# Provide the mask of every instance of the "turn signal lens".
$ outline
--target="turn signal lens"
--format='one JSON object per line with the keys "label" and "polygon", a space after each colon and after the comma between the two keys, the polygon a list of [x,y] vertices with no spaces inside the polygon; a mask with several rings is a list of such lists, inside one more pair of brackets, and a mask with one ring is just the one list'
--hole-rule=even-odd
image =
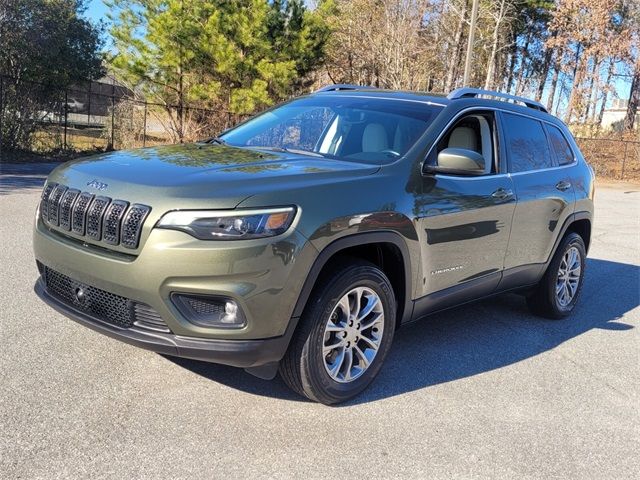
{"label": "turn signal lens", "polygon": [[290,216],[290,212],[279,212],[281,213],[276,213],[269,215],[266,224],[266,229],[271,230],[279,230],[286,226]]}

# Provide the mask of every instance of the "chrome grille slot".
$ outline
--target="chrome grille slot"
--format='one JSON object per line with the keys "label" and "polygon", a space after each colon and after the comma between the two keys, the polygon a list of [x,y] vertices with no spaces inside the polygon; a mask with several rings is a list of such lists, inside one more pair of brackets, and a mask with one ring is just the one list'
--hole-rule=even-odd
{"label": "chrome grille slot", "polygon": [[86,226],[86,235],[96,240],[100,240],[102,232],[102,221],[103,215],[108,206],[111,201],[111,199],[107,197],[97,196],[93,201],[87,213]]}
{"label": "chrome grille slot", "polygon": [[71,218],[72,208],[75,201],[80,192],[79,190],[75,189],[68,189],[62,197],[59,208],[59,225],[67,231],[71,230]]}
{"label": "chrome grille slot", "polygon": [[127,213],[123,222],[121,237],[121,243],[124,247],[133,249],[137,248],[139,243],[141,230],[144,222],[151,209],[150,207],[139,204],[133,204]]}
{"label": "chrome grille slot", "polygon": [[128,202],[121,200],[114,200],[109,206],[106,211],[104,217],[102,229],[103,229],[102,239],[107,243],[114,245],[119,243],[122,219],[128,207]]}
{"label": "chrome grille slot", "polygon": [[59,223],[59,207],[60,201],[67,189],[67,187],[62,185],[57,185],[53,190],[49,196],[48,201],[48,222],[53,225],[57,226]]}
{"label": "chrome grille slot", "polygon": [[86,192],[82,192],[79,196],[72,210],[72,231],[77,234],[81,235],[85,235],[86,215],[89,206],[93,198],[93,194]]}
{"label": "chrome grille slot", "polygon": [[134,325],[138,327],[163,332],[170,333],[171,331],[158,313],[151,307],[145,304],[136,302],[134,305],[134,319],[135,317]]}
{"label": "chrome grille slot", "polygon": [[42,192],[40,204],[40,215],[43,222],[61,231],[72,232],[74,236],[87,237],[99,242],[113,246],[120,246],[130,249],[137,249],[140,243],[140,238],[144,222],[151,211],[151,207],[137,203],[131,204],[127,201],[96,195],[63,185],[52,182],[46,185]]}
{"label": "chrome grille slot", "polygon": [[52,192],[57,185],[55,182],[47,184],[42,193],[40,205],[40,213],[41,217],[44,221],[48,221],[48,213],[49,215],[48,202],[49,198]]}

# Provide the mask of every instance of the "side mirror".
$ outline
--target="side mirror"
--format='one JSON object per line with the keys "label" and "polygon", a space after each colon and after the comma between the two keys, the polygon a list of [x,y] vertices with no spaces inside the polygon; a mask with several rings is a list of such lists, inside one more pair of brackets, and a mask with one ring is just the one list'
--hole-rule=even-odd
{"label": "side mirror", "polygon": [[485,158],[480,154],[471,150],[459,148],[446,148],[439,153],[437,157],[437,165],[424,165],[425,172],[430,173],[437,173],[457,175],[471,175],[475,176],[484,175],[485,171]]}

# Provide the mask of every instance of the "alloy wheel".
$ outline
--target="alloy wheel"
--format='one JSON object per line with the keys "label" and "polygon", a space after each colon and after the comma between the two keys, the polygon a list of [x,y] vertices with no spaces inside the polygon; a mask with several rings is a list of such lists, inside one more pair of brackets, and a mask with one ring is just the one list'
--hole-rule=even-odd
{"label": "alloy wheel", "polygon": [[581,264],[581,255],[579,251],[576,247],[571,247],[564,254],[560,264],[558,272],[555,292],[558,305],[564,308],[570,304],[577,292],[580,280],[582,267]]}
{"label": "alloy wheel", "polygon": [[369,367],[373,361],[380,347],[384,330],[384,311],[381,299],[372,289],[365,287],[357,287],[352,289],[339,300],[327,320],[324,333],[322,354],[325,368],[331,378],[340,383],[352,382],[361,376]]}

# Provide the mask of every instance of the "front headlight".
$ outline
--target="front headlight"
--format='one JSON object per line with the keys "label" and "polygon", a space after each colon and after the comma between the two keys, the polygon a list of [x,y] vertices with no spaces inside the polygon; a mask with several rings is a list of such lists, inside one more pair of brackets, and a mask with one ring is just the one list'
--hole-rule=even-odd
{"label": "front headlight", "polygon": [[169,212],[160,219],[155,227],[183,231],[201,240],[225,240],[250,239],[270,237],[282,234],[290,227],[295,217],[296,207],[284,207],[255,210],[237,210],[219,211],[211,210],[189,211],[177,211]]}

